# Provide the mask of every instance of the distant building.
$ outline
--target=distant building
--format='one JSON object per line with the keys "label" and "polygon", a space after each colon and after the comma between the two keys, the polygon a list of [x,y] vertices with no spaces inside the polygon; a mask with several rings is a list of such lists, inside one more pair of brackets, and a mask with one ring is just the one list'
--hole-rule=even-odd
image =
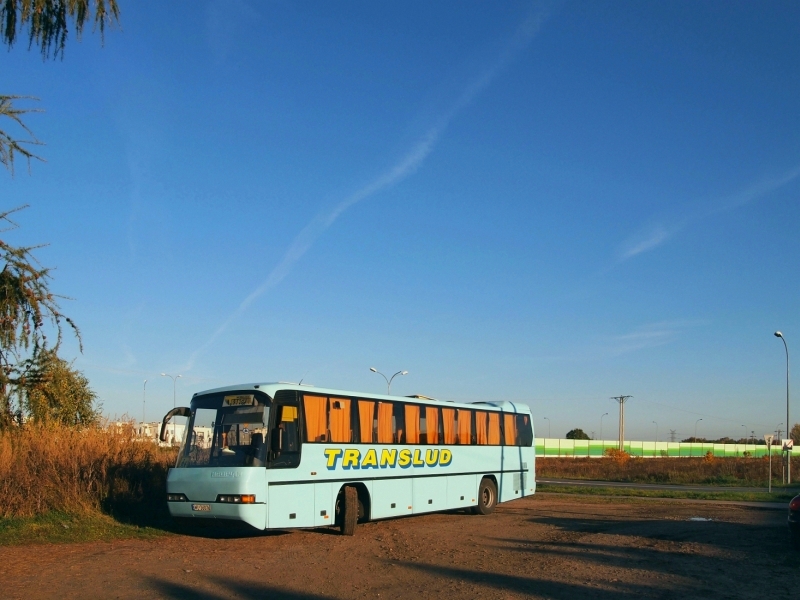
{"label": "distant building", "polygon": [[[159,439],[161,426],[161,422],[151,422],[149,423],[140,423],[136,428],[136,437],[140,439],[150,441],[164,447],[180,445],[184,439],[185,433],[185,424],[171,423],[167,426],[166,435],[167,441],[162,443]],[[205,427],[195,426],[193,429],[193,438],[192,443],[199,448],[204,449],[210,448],[212,443],[213,431],[211,427]]]}

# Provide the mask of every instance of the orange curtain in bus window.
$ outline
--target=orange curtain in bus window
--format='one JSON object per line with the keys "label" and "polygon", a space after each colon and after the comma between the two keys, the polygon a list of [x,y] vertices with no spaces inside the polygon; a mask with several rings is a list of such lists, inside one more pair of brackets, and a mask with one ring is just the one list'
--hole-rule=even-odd
{"label": "orange curtain in bus window", "polygon": [[487,445],[488,443],[487,413],[483,412],[476,412],[476,427],[477,443],[480,445]]}
{"label": "orange curtain in bus window", "polygon": [[420,427],[419,423],[420,407],[413,405],[406,405],[405,408],[406,436],[406,443],[413,444],[420,444]]}
{"label": "orange curtain in bus window", "polygon": [[458,444],[471,444],[471,411],[460,409],[458,411]]}
{"label": "orange curtain in bus window", "polygon": [[456,444],[456,426],[455,419],[456,409],[442,408],[443,438],[443,444]]}
{"label": "orange curtain in bus window", "polygon": [[341,398],[329,398],[329,410],[330,434],[332,442],[351,442],[350,410],[350,400]]}
{"label": "orange curtain in bus window", "polygon": [[427,429],[426,434],[426,443],[431,444],[439,444],[438,412],[438,408],[432,407],[426,407],[426,425]]}
{"label": "orange curtain in bus window", "polygon": [[378,443],[393,443],[393,435],[392,420],[393,406],[391,402],[378,402]]}
{"label": "orange curtain in bus window", "polygon": [[358,401],[360,434],[360,443],[372,443],[373,439],[374,402],[360,400]]}
{"label": "orange curtain in bus window", "polygon": [[313,442],[321,442],[326,441],[326,431],[327,427],[326,420],[326,408],[327,398],[322,396],[316,396],[304,395],[303,400],[305,416],[306,441]]}
{"label": "orange curtain in bus window", "polygon": [[511,446],[516,445],[516,422],[515,415],[511,414],[504,414],[504,445]]}
{"label": "orange curtain in bus window", "polygon": [[488,415],[489,424],[488,431],[488,445],[500,445],[501,441],[500,428],[500,415],[491,411]]}

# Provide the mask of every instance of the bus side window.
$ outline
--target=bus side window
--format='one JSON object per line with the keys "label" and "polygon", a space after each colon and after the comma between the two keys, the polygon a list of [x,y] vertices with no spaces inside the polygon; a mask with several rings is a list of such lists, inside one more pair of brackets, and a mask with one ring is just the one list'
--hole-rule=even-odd
{"label": "bus side window", "polygon": [[476,443],[479,445],[486,445],[489,443],[488,438],[488,432],[487,413],[482,411],[475,411],[476,423]]}
{"label": "bus side window", "polygon": [[406,443],[411,444],[420,444],[420,431],[421,427],[420,418],[420,406],[408,404],[404,406],[404,412],[406,432]]}
{"label": "bus side window", "polygon": [[439,409],[436,407],[425,407],[425,426],[424,435],[422,438],[422,443],[433,444],[440,444],[440,437],[439,432],[440,428]]}
{"label": "bus side window", "polygon": [[405,429],[405,418],[403,405],[399,403],[394,403],[393,416],[393,421],[394,441],[399,444],[406,443]]}
{"label": "bus side window", "polygon": [[517,438],[517,445],[522,446],[533,446],[533,434],[530,417],[527,415],[516,415],[517,424],[516,422]]}
{"label": "bus side window", "polygon": [[450,408],[441,408],[442,417],[443,437],[443,443],[448,445],[456,443],[457,436],[456,419],[456,409]]}
{"label": "bus side window", "polygon": [[501,445],[500,414],[496,412],[488,412],[488,419],[489,423],[488,432],[488,445]]}
{"label": "bus side window", "polygon": [[375,402],[366,400],[357,400],[358,411],[359,437],[359,443],[373,443],[374,438],[375,410]]}
{"label": "bus side window", "polygon": [[303,395],[303,404],[305,419],[305,442],[323,442],[327,441],[327,414],[326,410],[327,398],[323,396]]}
{"label": "bus side window", "polygon": [[346,443],[351,442],[352,435],[351,424],[351,420],[350,399],[330,397],[329,402],[329,416],[330,438],[331,442]]}
{"label": "bus side window", "polygon": [[503,444],[507,446],[512,446],[517,445],[516,418],[516,415],[512,414],[503,414]]}
{"label": "bus side window", "polygon": [[377,429],[377,442],[383,444],[388,444],[393,443],[392,419],[393,403],[389,402],[378,402]]}
{"label": "bus side window", "polygon": [[467,445],[474,443],[472,437],[472,411],[464,409],[458,409],[457,420],[458,444]]}

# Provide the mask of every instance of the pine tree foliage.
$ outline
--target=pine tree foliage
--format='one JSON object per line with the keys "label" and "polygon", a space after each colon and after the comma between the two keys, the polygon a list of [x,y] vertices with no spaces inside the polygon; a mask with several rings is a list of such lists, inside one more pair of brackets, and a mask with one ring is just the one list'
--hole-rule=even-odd
{"label": "pine tree foliage", "polygon": [[[68,326],[81,344],[80,333],[75,323],[61,312],[57,301],[64,297],[53,294],[50,290],[50,269],[40,266],[31,252],[38,247],[16,247],[0,239],[0,347],[0,428],[22,418],[22,407],[19,401],[16,407],[13,400],[23,398],[27,389],[43,382],[43,378],[48,372],[48,365],[61,345],[63,329]],[[11,219],[11,214],[26,207],[0,213],[0,218],[13,228],[17,225]],[[48,330],[55,334],[54,341],[48,338]]]}
{"label": "pine tree foliage", "polygon": [[[27,28],[29,50],[35,46],[40,50],[43,60],[62,58],[71,26],[79,39],[87,22],[93,23],[93,30],[99,30],[102,43],[106,26],[112,26],[119,23],[119,11],[117,0],[0,0],[0,37],[9,50],[13,47],[21,33]],[[32,139],[22,140],[16,138],[4,128],[5,118],[0,125],[0,163],[14,173],[14,160],[17,154],[26,158],[29,168],[31,159],[43,160],[25,146],[40,144],[20,117],[26,113],[39,111],[35,109],[18,108],[13,102],[32,97],[0,94],[0,117],[8,117]]]}
{"label": "pine tree foliage", "polygon": [[87,20],[93,23],[93,29],[99,30],[102,41],[106,26],[112,26],[119,21],[119,9],[116,0],[0,0],[0,31],[4,42],[10,49],[15,43],[23,27],[28,26],[29,50],[35,45],[40,49],[43,59],[63,57],[65,46],[70,29],[70,22],[74,25],[75,31],[79,40]]}
{"label": "pine tree foliage", "polygon": [[22,115],[33,112],[41,112],[41,109],[25,108],[20,108],[14,105],[14,101],[30,99],[31,100],[38,100],[37,98],[26,96],[0,95],[0,117],[6,117],[28,134],[33,139],[25,140],[16,139],[7,133],[5,129],[0,128],[0,163],[14,173],[14,160],[17,154],[21,155],[27,160],[29,169],[31,159],[44,160],[33,153],[25,146],[41,144],[22,120]]}

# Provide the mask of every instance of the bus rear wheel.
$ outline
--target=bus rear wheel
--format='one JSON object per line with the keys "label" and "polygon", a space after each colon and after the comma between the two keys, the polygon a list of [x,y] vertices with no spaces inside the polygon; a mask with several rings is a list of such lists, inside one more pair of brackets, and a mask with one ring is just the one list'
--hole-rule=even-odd
{"label": "bus rear wheel", "polygon": [[488,515],[494,511],[497,503],[497,490],[493,481],[488,478],[483,478],[479,486],[478,499],[478,504],[473,509],[474,514]]}
{"label": "bus rear wheel", "polygon": [[340,522],[340,531],[342,535],[349,536],[354,536],[356,526],[359,516],[359,501],[357,488],[350,486],[344,488],[340,504],[340,512],[339,516]]}

